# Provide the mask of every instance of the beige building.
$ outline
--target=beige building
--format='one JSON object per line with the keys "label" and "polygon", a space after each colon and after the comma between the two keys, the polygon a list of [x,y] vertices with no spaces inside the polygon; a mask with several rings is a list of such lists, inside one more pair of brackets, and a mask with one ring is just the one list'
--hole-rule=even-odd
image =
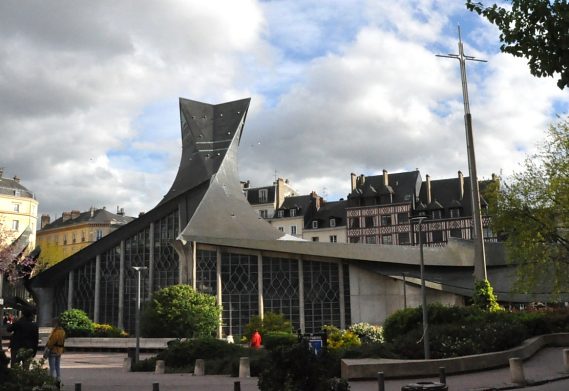
{"label": "beige building", "polygon": [[279,178],[270,186],[251,188],[249,186],[249,181],[245,182],[241,182],[244,194],[249,203],[262,219],[272,219],[275,215],[275,211],[281,207],[286,197],[295,196],[297,195],[296,191],[291,187],[287,179]]}
{"label": "beige building", "polygon": [[28,243],[26,250],[28,252],[34,249],[36,242],[37,214],[38,210],[38,202],[35,198],[34,194],[26,188],[20,183],[20,179],[16,175],[12,178],[5,178],[2,167],[0,170],[0,222],[8,236],[8,240],[13,241],[20,237],[24,240],[20,243]]}
{"label": "beige building", "polygon": [[86,212],[82,212],[75,210],[68,212],[63,212],[61,217],[51,222],[49,215],[42,215],[41,220],[41,230],[37,232],[38,243],[42,251],[40,257],[41,261],[50,265],[54,264],[72,255],[134,219],[124,215],[124,210],[118,210],[116,214],[110,212],[103,208],[101,209],[91,208]]}

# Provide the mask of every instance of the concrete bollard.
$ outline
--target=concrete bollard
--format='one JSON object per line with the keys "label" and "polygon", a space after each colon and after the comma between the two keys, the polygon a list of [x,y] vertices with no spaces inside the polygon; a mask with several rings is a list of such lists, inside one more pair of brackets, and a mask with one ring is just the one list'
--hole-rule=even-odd
{"label": "concrete bollard", "polygon": [[239,377],[242,378],[249,378],[250,376],[250,361],[249,357],[240,357],[239,370]]}
{"label": "concrete bollard", "polygon": [[519,358],[510,358],[509,361],[510,370],[512,382],[518,384],[526,384],[526,381],[523,368],[523,363],[521,359]]}
{"label": "concrete bollard", "polygon": [[239,381],[235,381],[234,384],[234,391],[241,391],[240,381],[239,383]]}
{"label": "concrete bollard", "polygon": [[205,374],[205,363],[203,359],[196,359],[195,364],[195,366],[193,375],[198,376],[204,376]]}
{"label": "concrete bollard", "polygon": [[163,360],[157,360],[155,364],[155,373],[158,374],[164,374],[165,372],[165,361]]}
{"label": "concrete bollard", "polygon": [[129,357],[125,357],[123,361],[123,372],[130,372],[132,369],[132,359]]}
{"label": "concrete bollard", "polygon": [[81,383],[75,383],[75,391],[81,391],[82,385]]}
{"label": "concrete bollard", "polygon": [[378,372],[377,375],[378,387],[378,391],[385,391],[385,386],[384,373],[382,372]]}
{"label": "concrete bollard", "polygon": [[563,360],[566,373],[567,372],[569,372],[569,349],[563,349]]}
{"label": "concrete bollard", "polygon": [[157,382],[153,383],[153,387],[152,390],[155,391],[159,391],[160,387],[159,388],[159,384],[160,383]]}
{"label": "concrete bollard", "polygon": [[439,382],[442,384],[446,385],[446,371],[445,367],[439,367]]}

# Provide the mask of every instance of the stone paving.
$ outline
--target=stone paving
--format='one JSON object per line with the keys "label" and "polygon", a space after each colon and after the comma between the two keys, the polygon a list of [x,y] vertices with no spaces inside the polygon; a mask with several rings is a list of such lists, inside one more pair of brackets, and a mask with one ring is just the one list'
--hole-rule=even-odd
{"label": "stone paving", "polygon": [[[73,390],[76,383],[81,383],[83,391],[98,390],[131,390],[141,391],[153,389],[153,383],[159,383],[159,390],[190,390],[229,391],[234,390],[234,382],[239,380],[242,391],[258,391],[256,378],[239,379],[226,376],[194,376],[190,374],[164,374],[124,372],[122,368],[125,353],[66,352],[62,360],[62,376],[65,390]],[[569,390],[569,374],[564,371],[562,352],[563,348],[546,348],[524,363],[524,371],[529,383],[539,382],[534,386],[527,386],[525,390],[561,391]],[[450,390],[500,390],[522,388],[510,383],[509,367],[479,372],[448,376],[447,381]],[[404,385],[418,381],[438,381],[437,377],[428,379],[410,379],[386,380],[385,391],[398,391]],[[378,391],[377,380],[350,382],[352,391]]]}

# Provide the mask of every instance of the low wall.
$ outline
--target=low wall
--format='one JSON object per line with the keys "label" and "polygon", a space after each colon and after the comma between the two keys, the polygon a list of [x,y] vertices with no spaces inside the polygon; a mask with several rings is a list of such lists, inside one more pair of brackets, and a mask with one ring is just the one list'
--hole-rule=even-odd
{"label": "low wall", "polygon": [[348,379],[363,379],[376,378],[378,372],[383,372],[386,378],[423,377],[438,376],[440,367],[445,367],[446,374],[484,370],[492,368],[507,366],[509,358],[517,357],[524,360],[532,356],[542,348],[548,346],[569,346],[569,333],[555,333],[536,337],[526,340],[518,347],[504,351],[443,359],[419,360],[368,359],[341,359],[341,377]]}
{"label": "low wall", "polygon": [[[65,339],[65,348],[68,349],[95,350],[122,350],[126,351],[129,348],[136,348],[136,338],[105,338],[73,337]],[[166,348],[168,342],[173,340],[173,338],[140,338],[140,349],[147,350],[162,350]],[[45,346],[46,338],[41,338],[40,346]]]}

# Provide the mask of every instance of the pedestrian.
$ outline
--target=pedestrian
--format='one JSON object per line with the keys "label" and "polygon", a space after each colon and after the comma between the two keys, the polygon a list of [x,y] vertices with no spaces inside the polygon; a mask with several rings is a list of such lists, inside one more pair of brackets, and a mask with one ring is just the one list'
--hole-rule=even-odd
{"label": "pedestrian", "polygon": [[255,330],[252,335],[251,338],[250,344],[251,348],[257,349],[260,348],[262,341],[260,333],[259,334],[258,330]]}
{"label": "pedestrian", "polygon": [[50,371],[50,375],[55,379],[59,387],[61,381],[60,366],[61,355],[62,355],[64,351],[65,333],[64,329],[60,325],[59,318],[54,318],[53,323],[54,327],[47,341],[44,353],[45,358],[47,355]]}
{"label": "pedestrian", "polygon": [[22,363],[22,366],[29,364],[31,360],[37,354],[39,339],[39,330],[37,325],[33,320],[33,315],[32,311],[25,309],[21,318],[8,326],[7,331],[12,333],[10,341],[11,361],[11,367],[14,367],[18,363]]}

